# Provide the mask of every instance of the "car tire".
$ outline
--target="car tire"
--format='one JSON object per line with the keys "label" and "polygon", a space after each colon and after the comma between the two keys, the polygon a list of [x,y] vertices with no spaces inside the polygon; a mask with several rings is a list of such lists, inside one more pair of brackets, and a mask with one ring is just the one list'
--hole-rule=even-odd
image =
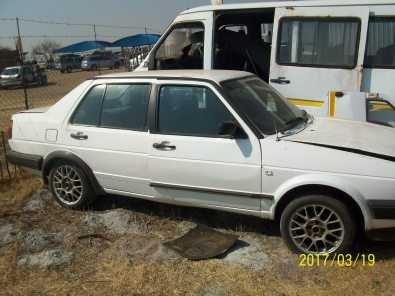
{"label": "car tire", "polygon": [[72,68],[71,67],[67,67],[66,69],[67,73],[71,73],[72,72]]}
{"label": "car tire", "polygon": [[283,239],[290,250],[296,253],[333,254],[345,253],[352,248],[356,237],[357,229],[356,221],[353,214],[344,203],[330,196],[313,194],[304,196],[293,200],[286,206],[281,216],[280,225],[281,234]]}
{"label": "car tire", "polygon": [[66,70],[62,69],[59,71],[63,74],[65,71]]}
{"label": "car tire", "polygon": [[98,69],[97,65],[92,65],[90,69],[93,71],[97,71],[97,67]]}
{"label": "car tire", "polygon": [[54,164],[50,170],[48,179],[49,187],[56,201],[63,207],[75,209],[81,209],[91,204],[96,199],[96,195],[88,178],[82,169],[74,163],[65,161],[59,161]]}

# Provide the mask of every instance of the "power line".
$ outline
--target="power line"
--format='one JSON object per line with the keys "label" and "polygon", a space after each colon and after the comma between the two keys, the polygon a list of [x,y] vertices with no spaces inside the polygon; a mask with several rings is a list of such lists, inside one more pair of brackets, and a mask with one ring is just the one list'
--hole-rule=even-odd
{"label": "power line", "polygon": [[[133,26],[117,25],[97,24],[79,23],[61,22],[57,21],[41,20],[26,18],[19,18],[20,21],[33,23],[46,24],[58,25],[75,26],[85,26],[90,27],[94,25],[97,27],[113,28],[128,29],[134,29],[143,30],[146,28],[151,31],[154,31],[159,32],[160,30],[153,28],[142,26]],[[16,19],[8,18],[0,18],[0,20],[5,20],[7,21],[14,20]]]}

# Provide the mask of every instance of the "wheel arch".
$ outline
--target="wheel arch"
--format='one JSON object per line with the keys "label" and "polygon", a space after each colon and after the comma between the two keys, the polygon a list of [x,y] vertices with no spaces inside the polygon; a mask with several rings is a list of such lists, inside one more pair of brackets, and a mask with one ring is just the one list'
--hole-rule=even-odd
{"label": "wheel arch", "polygon": [[274,215],[274,219],[279,219],[286,206],[292,201],[302,196],[309,194],[322,194],[331,196],[346,204],[357,217],[358,221],[357,221],[359,230],[361,231],[369,229],[370,227],[371,216],[368,210],[366,203],[359,192],[353,188],[346,186],[341,182],[326,182],[322,180],[317,180],[308,182],[307,180],[296,182],[290,186],[286,185],[279,189],[275,197],[276,202],[273,213]]}
{"label": "wheel arch", "polygon": [[99,183],[90,167],[79,157],[73,153],[68,151],[56,151],[49,154],[44,160],[42,168],[42,176],[45,184],[49,183],[48,182],[48,178],[50,170],[55,163],[59,161],[65,161],[70,162],[78,166],[84,172],[88,179],[96,195],[104,195],[105,193],[104,189]]}

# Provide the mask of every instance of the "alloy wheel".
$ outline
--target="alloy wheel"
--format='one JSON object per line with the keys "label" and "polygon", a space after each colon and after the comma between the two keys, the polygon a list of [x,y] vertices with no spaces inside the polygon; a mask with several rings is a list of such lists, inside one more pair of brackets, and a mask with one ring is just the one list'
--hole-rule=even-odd
{"label": "alloy wheel", "polygon": [[54,192],[61,202],[68,205],[74,205],[78,203],[81,199],[83,195],[83,185],[81,177],[77,170],[73,167],[68,165],[62,165],[57,168],[53,176],[52,184],[53,186]]}
{"label": "alloy wheel", "polygon": [[326,206],[317,204],[313,204],[298,208],[291,216],[290,222],[288,225],[289,234],[292,240],[299,250],[305,253],[314,253],[319,254],[330,253],[334,253],[342,243],[344,241],[345,231],[344,223],[338,214],[332,209]]}

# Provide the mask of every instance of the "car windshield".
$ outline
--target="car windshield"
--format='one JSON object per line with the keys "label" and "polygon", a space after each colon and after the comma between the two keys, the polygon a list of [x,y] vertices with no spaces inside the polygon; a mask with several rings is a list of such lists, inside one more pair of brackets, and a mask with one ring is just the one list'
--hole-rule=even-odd
{"label": "car windshield", "polygon": [[281,132],[294,128],[298,125],[307,121],[307,116],[306,112],[301,110],[295,106],[291,104],[283,97],[271,87],[260,79],[254,76],[241,78],[241,79],[225,81],[222,84],[230,102],[238,111],[243,113],[263,134],[268,135],[275,134],[276,131]]}
{"label": "car windshield", "polygon": [[15,75],[19,74],[19,68],[7,68],[3,70],[2,74],[5,75]]}

